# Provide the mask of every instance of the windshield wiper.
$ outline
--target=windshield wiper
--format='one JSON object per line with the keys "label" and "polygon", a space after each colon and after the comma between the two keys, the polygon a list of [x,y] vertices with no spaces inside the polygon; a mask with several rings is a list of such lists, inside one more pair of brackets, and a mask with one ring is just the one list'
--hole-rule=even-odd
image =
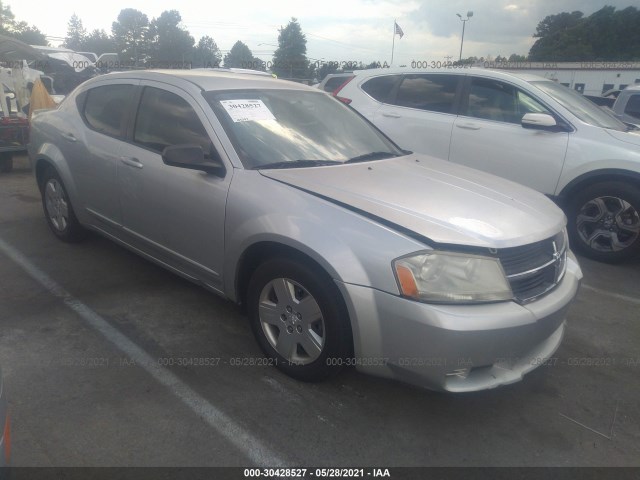
{"label": "windshield wiper", "polygon": [[380,159],[397,157],[402,155],[396,153],[379,151],[380,152],[372,152],[358,156],[352,158],[344,163],[354,163],[363,162]]}
{"label": "windshield wiper", "polygon": [[344,162],[329,160],[294,160],[292,161],[284,161],[255,166],[256,167],[251,168],[255,170],[268,169],[275,169],[298,168],[332,165],[342,164]]}

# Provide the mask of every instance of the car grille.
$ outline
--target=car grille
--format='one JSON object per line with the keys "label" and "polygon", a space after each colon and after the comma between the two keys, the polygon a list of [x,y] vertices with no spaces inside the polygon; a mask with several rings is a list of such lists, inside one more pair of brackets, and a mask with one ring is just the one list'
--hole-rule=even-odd
{"label": "car grille", "polygon": [[548,292],[556,286],[564,275],[566,267],[567,245],[566,235],[564,231],[551,238],[528,245],[509,248],[499,249],[496,254],[500,260],[515,297],[520,302],[529,302]]}

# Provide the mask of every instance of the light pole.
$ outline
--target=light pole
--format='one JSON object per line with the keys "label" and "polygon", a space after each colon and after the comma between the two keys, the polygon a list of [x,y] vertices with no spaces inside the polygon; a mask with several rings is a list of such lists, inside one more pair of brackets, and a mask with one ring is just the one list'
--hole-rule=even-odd
{"label": "light pole", "polygon": [[467,21],[473,16],[473,12],[472,11],[468,11],[467,13],[467,17],[463,19],[463,17],[458,13],[456,14],[462,22],[463,24],[462,35],[460,51],[459,61],[461,62],[462,58],[462,54],[464,38],[465,26]]}

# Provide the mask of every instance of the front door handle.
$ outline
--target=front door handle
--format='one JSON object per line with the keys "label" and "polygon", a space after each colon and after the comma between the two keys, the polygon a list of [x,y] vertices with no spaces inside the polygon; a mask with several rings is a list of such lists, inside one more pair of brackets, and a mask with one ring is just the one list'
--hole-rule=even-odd
{"label": "front door handle", "polygon": [[73,143],[77,142],[77,140],[75,136],[71,133],[65,133],[61,135],[63,136],[62,137],[68,141]]}
{"label": "front door handle", "polygon": [[458,123],[455,125],[459,128],[470,130],[479,130],[481,127],[476,124],[472,123]]}
{"label": "front door handle", "polygon": [[401,118],[401,115],[400,115],[393,113],[383,113],[382,116],[390,118]]}
{"label": "front door handle", "polygon": [[143,164],[136,158],[132,157],[121,157],[121,162],[127,165],[136,168],[141,169],[143,168]]}

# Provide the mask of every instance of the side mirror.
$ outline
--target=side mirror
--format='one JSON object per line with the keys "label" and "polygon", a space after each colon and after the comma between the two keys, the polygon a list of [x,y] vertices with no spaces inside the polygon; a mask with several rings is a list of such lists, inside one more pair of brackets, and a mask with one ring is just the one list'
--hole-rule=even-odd
{"label": "side mirror", "polygon": [[557,123],[554,117],[548,114],[538,113],[527,113],[522,117],[521,124],[523,128],[540,129],[551,129],[557,127]]}
{"label": "side mirror", "polygon": [[217,162],[206,159],[201,145],[183,144],[181,145],[175,145],[166,147],[162,153],[163,162],[167,165],[179,168],[183,168],[202,171],[208,173],[222,176],[226,171],[221,161]]}

